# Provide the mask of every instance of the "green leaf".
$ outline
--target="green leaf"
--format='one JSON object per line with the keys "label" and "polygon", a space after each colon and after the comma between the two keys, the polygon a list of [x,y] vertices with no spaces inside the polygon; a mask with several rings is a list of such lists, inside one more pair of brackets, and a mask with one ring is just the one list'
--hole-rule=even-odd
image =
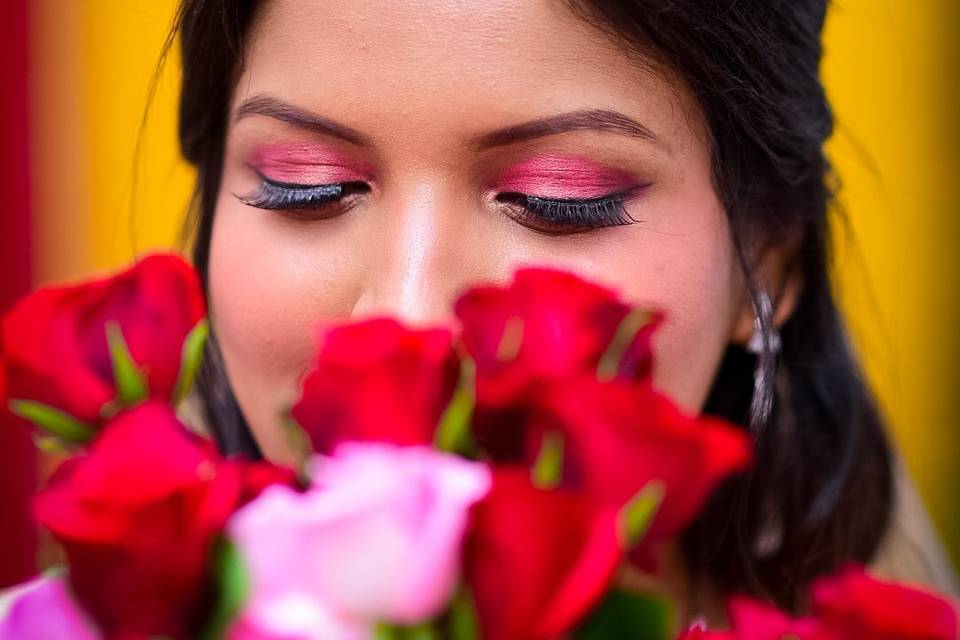
{"label": "green leaf", "polygon": [[472,453],[473,448],[472,435],[470,429],[471,420],[475,404],[475,387],[476,367],[474,361],[469,356],[462,356],[460,374],[457,387],[437,427],[435,438],[435,445],[438,450],[467,455]]}
{"label": "green leaf", "polygon": [[454,597],[449,612],[449,640],[477,640],[479,635],[476,610],[472,594],[467,588],[461,588]]}
{"label": "green leaf", "polygon": [[38,451],[51,455],[62,455],[67,454],[71,451],[62,438],[50,435],[34,434],[34,443]]}
{"label": "green leaf", "polygon": [[538,488],[549,489],[558,486],[562,478],[564,455],[564,440],[562,434],[555,432],[548,432],[544,436],[539,453],[531,471],[533,484]]}
{"label": "green leaf", "polygon": [[309,465],[313,452],[313,447],[309,436],[304,428],[292,418],[290,408],[281,411],[280,421],[288,448],[294,455],[294,467],[297,473],[298,479],[304,487],[309,486],[310,482]]}
{"label": "green leaf", "polygon": [[373,636],[374,640],[401,640],[400,630],[396,627],[385,623],[380,623],[375,627]]}
{"label": "green leaf", "polygon": [[598,607],[573,635],[574,640],[665,640],[671,637],[675,614],[670,601],[663,596],[622,590],[614,590],[608,594]]}
{"label": "green leaf", "polygon": [[213,552],[218,589],[213,611],[205,629],[199,636],[204,640],[215,640],[223,637],[226,630],[238,615],[249,596],[250,584],[248,572],[242,557],[237,548],[229,539],[220,538],[214,546]]}
{"label": "green leaf", "polygon": [[623,356],[641,329],[650,322],[651,317],[648,312],[635,308],[630,311],[621,322],[598,364],[597,371],[597,378],[601,381],[609,381],[615,378]]}
{"label": "green leaf", "polygon": [[518,354],[523,341],[524,331],[524,322],[522,318],[514,316],[507,319],[496,354],[496,359],[501,362],[511,362],[515,360]]}
{"label": "green leaf", "polygon": [[209,333],[209,325],[207,319],[201,319],[187,336],[182,347],[180,368],[173,396],[173,407],[178,406],[187,396],[192,388],[198,372],[203,360],[205,347]]}
{"label": "green leaf", "polygon": [[381,623],[375,626],[374,635],[374,640],[438,640],[439,636],[433,626],[428,623],[424,623],[406,627],[398,626],[386,623]]}
{"label": "green leaf", "polygon": [[439,636],[435,628],[429,624],[421,624],[407,629],[406,640],[438,640]]}
{"label": "green leaf", "polygon": [[654,480],[649,482],[628,501],[620,510],[618,517],[621,535],[628,549],[636,545],[641,540],[648,530],[665,495],[666,487],[662,482]]}
{"label": "green leaf", "polygon": [[118,323],[109,321],[106,325],[107,339],[113,370],[118,403],[126,408],[139,403],[148,397],[148,387],[145,377],[133,359]]}
{"label": "green leaf", "polygon": [[95,433],[95,428],[59,410],[42,403],[28,400],[11,399],[8,404],[11,412],[33,423],[39,427],[69,443],[85,443],[91,440]]}
{"label": "green leaf", "polygon": [[59,564],[55,564],[41,571],[42,576],[47,579],[53,580],[62,579],[68,579],[68,569],[65,565]]}

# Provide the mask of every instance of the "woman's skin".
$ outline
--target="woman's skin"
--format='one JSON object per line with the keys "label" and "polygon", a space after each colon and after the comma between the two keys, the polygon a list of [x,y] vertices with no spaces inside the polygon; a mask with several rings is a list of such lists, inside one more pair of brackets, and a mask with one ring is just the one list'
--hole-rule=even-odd
{"label": "woman's skin", "polygon": [[[236,86],[211,246],[209,278],[212,316],[233,390],[266,457],[284,464],[292,460],[279,419],[281,408],[296,397],[300,378],[313,356],[317,323],[389,313],[417,325],[452,322],[452,301],[476,281],[504,281],[522,264],[554,265],[611,285],[632,302],[665,310],[668,318],[656,338],[655,383],[692,412],[702,407],[728,341],[746,341],[752,330],[752,313],[733,251],[728,222],[711,182],[708,134],[690,93],[677,78],[630,59],[623,47],[575,17],[557,0],[442,1],[379,2],[276,0],[267,3],[251,34],[244,70]],[[624,208],[637,223],[564,234],[545,234],[536,218],[496,199],[497,194],[516,192],[556,199],[597,197],[632,188]],[[313,216],[253,207],[263,176],[277,182],[309,185],[360,181],[370,189]],[[671,548],[666,581],[654,583],[698,614],[710,606],[691,603],[680,556]],[[580,113],[579,125],[564,129],[524,124]],[[593,109],[620,116],[582,118]],[[326,123],[347,134],[340,137],[318,125]]]}
{"label": "woman's skin", "polygon": [[[279,408],[296,396],[298,381],[313,355],[315,327],[321,322],[390,313],[414,324],[450,322],[452,301],[474,281],[506,281],[517,266],[532,263],[565,268],[617,288],[629,301],[666,310],[667,320],[656,340],[655,383],[691,412],[701,408],[728,341],[746,341],[752,330],[752,311],[732,248],[728,222],[711,182],[707,129],[690,93],[678,79],[630,59],[623,44],[606,38],[555,0],[356,2],[349,0],[276,0],[267,3],[253,30],[244,68],[236,87],[211,247],[210,278],[212,315],[232,387],[266,457],[282,463],[290,459],[279,423]],[[535,217],[495,198],[506,191],[557,199],[597,197],[632,187],[624,208],[637,223],[566,234],[546,234]],[[370,188],[314,215],[261,209],[248,204],[262,182],[259,173],[276,182],[310,185],[357,181]],[[580,114],[569,127],[525,127],[525,122]],[[340,136],[323,129],[332,122]]]}
{"label": "woman's skin", "polygon": [[[313,355],[318,324],[390,313],[416,325],[452,322],[452,301],[473,282],[506,281],[520,264],[553,265],[615,287],[630,302],[664,310],[668,318],[655,339],[655,383],[689,411],[701,410],[728,343],[746,343],[753,331],[753,310],[734,251],[727,218],[711,180],[709,134],[702,114],[685,82],[650,60],[629,55],[625,46],[573,15],[561,0],[404,0],[273,0],[266,2],[250,34],[243,69],[235,88],[209,261],[210,307],[232,388],[265,456],[283,465],[293,460],[280,421],[281,410],[297,397],[299,382]],[[956,594],[956,583],[930,525],[905,475],[900,473],[894,530],[876,562],[882,576],[927,583]],[[497,196],[508,191],[552,199],[593,198],[626,191],[625,211],[635,223],[564,234]],[[677,547],[667,548],[655,586],[678,602],[678,623],[699,615],[722,625],[722,598],[707,584],[691,584]],[[267,210],[249,204],[263,196],[261,174],[276,183],[308,185],[350,182],[363,187],[327,209],[300,212]],[[803,282],[783,274],[791,249],[770,247],[748,254],[757,282],[775,297],[774,326],[782,324],[793,310]],[[623,580],[649,585],[652,577],[625,573]]]}

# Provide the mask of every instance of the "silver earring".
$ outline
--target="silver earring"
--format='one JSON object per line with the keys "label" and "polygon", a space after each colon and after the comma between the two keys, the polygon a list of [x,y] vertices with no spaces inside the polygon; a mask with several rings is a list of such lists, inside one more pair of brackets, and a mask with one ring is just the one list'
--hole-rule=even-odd
{"label": "silver earring", "polygon": [[754,386],[750,414],[750,428],[757,436],[768,421],[773,408],[774,392],[774,378],[777,355],[781,349],[781,340],[778,332],[773,326],[773,304],[767,291],[759,291],[754,300],[755,330],[746,346],[747,351],[757,355],[757,363],[754,374]]}

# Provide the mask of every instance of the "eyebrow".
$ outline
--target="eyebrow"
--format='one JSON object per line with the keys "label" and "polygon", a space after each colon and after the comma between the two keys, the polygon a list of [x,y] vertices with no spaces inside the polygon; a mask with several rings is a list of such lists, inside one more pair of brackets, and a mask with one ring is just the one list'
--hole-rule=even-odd
{"label": "eyebrow", "polygon": [[[572,131],[585,130],[607,131],[654,142],[661,142],[649,128],[622,113],[606,109],[586,109],[549,116],[510,126],[483,134],[472,141],[481,150]],[[359,146],[373,147],[372,140],[364,134],[350,127],[267,95],[257,95],[244,101],[235,112],[235,121],[254,115],[269,117],[297,128],[331,136]]]}
{"label": "eyebrow", "polygon": [[264,95],[258,95],[244,101],[236,110],[234,118],[237,121],[249,116],[258,115],[272,118],[289,125],[297,128],[331,136],[359,146],[373,146],[371,140],[365,135],[350,127],[285,102],[275,97]]}
{"label": "eyebrow", "polygon": [[605,109],[590,109],[563,113],[534,120],[500,129],[480,136],[476,141],[476,145],[482,149],[506,145],[541,137],[579,130],[589,130],[608,131],[658,143],[658,139],[652,131],[640,123],[619,112]]}

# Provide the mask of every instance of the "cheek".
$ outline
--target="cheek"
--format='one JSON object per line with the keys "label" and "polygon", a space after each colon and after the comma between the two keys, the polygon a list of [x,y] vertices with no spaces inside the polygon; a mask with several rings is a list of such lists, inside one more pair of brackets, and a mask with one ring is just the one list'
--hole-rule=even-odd
{"label": "cheek", "polygon": [[733,325],[739,313],[742,294],[742,280],[733,255],[727,220],[722,211],[714,210],[695,232],[675,235],[642,228],[631,228],[611,236],[609,244],[588,247],[581,251],[561,252],[531,256],[536,262],[556,264],[616,289],[630,302],[639,306],[659,309],[665,312],[666,320],[656,335],[654,345],[656,360],[654,376],[656,386],[689,411],[697,412],[701,410],[730,339]]}
{"label": "cheek", "polygon": [[318,323],[350,307],[356,268],[341,258],[333,246],[317,246],[300,239],[294,228],[271,217],[271,213],[244,207],[228,196],[219,202],[212,235],[209,268],[210,307],[213,326],[221,347],[230,384],[257,440],[268,457],[277,461],[285,459],[286,449],[279,418],[279,410],[294,400],[300,375],[308,366],[315,349],[313,337]]}
{"label": "cheek", "polygon": [[625,284],[624,291],[639,303],[658,307],[666,311],[666,320],[655,342],[656,363],[655,380],[657,387],[668,394],[689,411],[700,412],[705,401],[730,338],[733,325],[739,311],[740,287],[739,271],[736,267],[725,217],[718,212],[714,223],[692,235],[681,237],[662,237],[649,249],[643,269],[645,282],[631,291],[629,284]]}
{"label": "cheek", "polygon": [[[274,214],[239,205],[229,194],[221,197],[213,230],[209,270],[212,321],[223,353],[230,384],[265,456],[280,463],[290,460],[278,410],[294,400],[300,376],[313,357],[315,328],[326,319],[348,317],[363,293],[370,273],[377,273],[377,232],[362,216],[350,223],[349,215],[323,222],[322,232],[305,232],[301,225],[286,222]],[[692,412],[702,407],[730,335],[740,293],[725,215],[710,204],[687,201],[663,202],[660,211],[697,212],[700,223],[689,233],[673,234],[640,225],[593,236],[584,241],[541,242],[533,234],[514,225],[498,232],[488,228],[474,237],[495,236],[494,249],[474,250],[491,253],[490,263],[447,287],[452,291],[498,272],[498,277],[508,277],[511,270],[525,263],[552,265],[573,271],[614,288],[632,303],[664,310],[668,318],[656,339],[655,384]],[[447,270],[423,276],[436,287],[443,278],[461,278]]]}

